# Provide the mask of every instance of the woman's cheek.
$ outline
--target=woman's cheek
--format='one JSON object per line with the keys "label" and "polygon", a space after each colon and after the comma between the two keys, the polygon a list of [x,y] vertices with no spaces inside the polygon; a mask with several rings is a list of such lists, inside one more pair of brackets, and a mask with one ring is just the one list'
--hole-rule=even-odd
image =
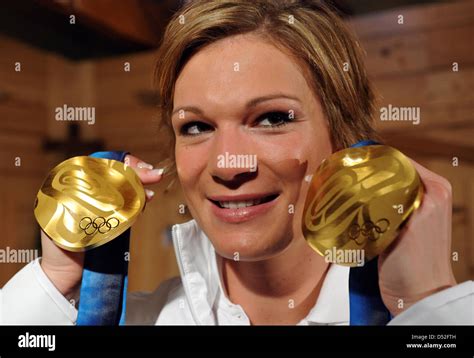
{"label": "woman's cheek", "polygon": [[283,179],[288,201],[288,210],[294,212],[295,225],[299,227],[309,186],[310,179],[323,160],[331,154],[332,149],[329,136],[320,135],[312,128],[308,128],[303,132],[298,132],[291,138],[291,142],[300,143],[299,147],[281,143],[281,147],[293,148],[289,151],[282,152],[280,159],[275,161],[274,167],[278,177]]}
{"label": "woman's cheek", "polygon": [[265,160],[268,167],[272,168],[272,171],[287,184],[292,184],[302,181],[304,178],[308,169],[308,164],[310,164],[310,152],[308,139],[308,132],[300,131],[291,132],[284,136],[267,144],[266,148],[262,148],[262,152],[265,153]]}
{"label": "woman's cheek", "polygon": [[175,154],[177,168],[177,172],[181,182],[183,186],[184,185],[191,183],[198,178],[198,174],[205,168],[207,164],[206,161],[208,157],[204,151],[196,146],[191,146],[183,144],[176,145]]}

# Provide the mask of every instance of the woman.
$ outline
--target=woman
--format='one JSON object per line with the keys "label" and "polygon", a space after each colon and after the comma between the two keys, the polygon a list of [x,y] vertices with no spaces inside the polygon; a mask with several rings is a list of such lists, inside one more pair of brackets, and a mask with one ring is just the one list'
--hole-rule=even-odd
{"label": "woman", "polygon": [[[133,324],[348,324],[348,268],[329,264],[306,244],[300,228],[303,207],[308,187],[305,177],[313,173],[322,161],[332,153],[362,140],[376,137],[372,125],[374,98],[361,58],[359,46],[341,20],[325,6],[311,1],[224,0],[220,1],[193,1],[174,17],[168,26],[159,52],[156,73],[160,97],[160,114],[170,133],[177,172],[193,221],[173,227],[174,243],[182,277],[165,282],[152,294],[130,294],[127,307],[127,323]],[[472,282],[456,286],[450,263],[451,224],[451,188],[446,180],[415,164],[427,190],[421,208],[415,212],[395,243],[379,259],[379,285],[384,303],[398,324],[435,323],[470,323],[468,311]],[[82,272],[83,255],[61,250],[42,234],[43,258],[20,271],[3,289],[3,323],[74,324],[78,311],[67,302],[77,294]],[[159,183],[162,171],[128,155],[129,165],[135,168],[144,184]],[[224,164],[220,159],[231,154],[256,159],[256,168]]]}

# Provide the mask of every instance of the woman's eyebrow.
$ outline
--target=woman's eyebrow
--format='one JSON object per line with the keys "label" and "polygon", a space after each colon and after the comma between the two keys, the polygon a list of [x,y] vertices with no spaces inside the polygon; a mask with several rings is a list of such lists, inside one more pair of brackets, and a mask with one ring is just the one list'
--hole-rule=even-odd
{"label": "woman's eyebrow", "polygon": [[[297,97],[284,94],[271,94],[273,95],[268,95],[255,98],[251,100],[246,103],[246,107],[247,109],[253,107],[254,107],[260,103],[271,100],[276,99],[282,98],[289,99],[299,102],[301,102],[301,100]],[[195,106],[183,106],[185,107],[180,107],[174,110],[173,109],[172,115],[180,111],[185,111],[192,112],[198,115],[203,115],[204,112],[199,108]]]}
{"label": "woman's eyebrow", "polygon": [[172,115],[180,111],[183,111],[192,112],[198,115],[203,115],[203,111],[197,107],[193,106],[183,106],[185,107],[180,107],[174,110],[173,109]]}
{"label": "woman's eyebrow", "polygon": [[255,106],[262,102],[280,98],[290,99],[299,102],[301,102],[299,98],[292,96],[284,94],[271,94],[273,95],[261,96],[263,97],[258,97],[247,102],[246,107],[246,108],[250,108]]}

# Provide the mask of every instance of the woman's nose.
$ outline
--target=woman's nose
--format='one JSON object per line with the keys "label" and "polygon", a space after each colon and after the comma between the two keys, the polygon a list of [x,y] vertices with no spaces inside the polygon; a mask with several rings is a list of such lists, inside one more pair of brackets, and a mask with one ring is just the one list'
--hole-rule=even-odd
{"label": "woman's nose", "polygon": [[216,135],[208,166],[211,176],[217,181],[223,183],[227,183],[236,182],[233,184],[241,183],[255,177],[258,169],[257,155],[253,144],[246,134],[237,129],[233,130],[222,131]]}

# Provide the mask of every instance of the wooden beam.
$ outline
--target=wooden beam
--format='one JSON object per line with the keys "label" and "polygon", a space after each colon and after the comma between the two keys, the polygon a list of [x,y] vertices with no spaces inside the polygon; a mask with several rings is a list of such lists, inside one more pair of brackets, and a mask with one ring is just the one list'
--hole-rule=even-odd
{"label": "wooden beam", "polygon": [[61,12],[68,16],[75,15],[76,21],[84,24],[110,36],[122,39],[150,47],[156,47],[159,43],[165,26],[173,11],[177,5],[177,1],[171,0],[160,1],[144,0],[79,0],[57,1],[52,2],[44,0],[38,0],[41,4]]}

